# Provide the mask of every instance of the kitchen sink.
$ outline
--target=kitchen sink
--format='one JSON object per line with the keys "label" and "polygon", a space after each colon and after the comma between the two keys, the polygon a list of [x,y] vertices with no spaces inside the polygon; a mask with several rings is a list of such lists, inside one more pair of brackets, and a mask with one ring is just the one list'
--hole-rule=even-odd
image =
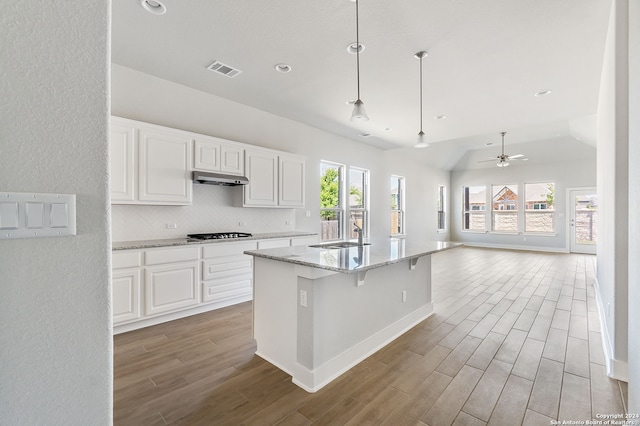
{"label": "kitchen sink", "polygon": [[[348,248],[354,247],[358,247],[358,242],[345,241],[344,242],[326,243],[324,244],[312,245],[308,246],[314,248],[337,249]],[[372,245],[370,243],[363,243],[364,246]]]}

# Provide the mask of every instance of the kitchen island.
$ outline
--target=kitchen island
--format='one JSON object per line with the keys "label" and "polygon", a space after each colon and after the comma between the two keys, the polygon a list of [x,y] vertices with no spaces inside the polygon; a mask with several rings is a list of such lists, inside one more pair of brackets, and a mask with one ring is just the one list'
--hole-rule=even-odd
{"label": "kitchen island", "polygon": [[341,247],[339,243],[250,251],[244,253],[254,256],[254,276],[253,331],[257,344],[256,354],[291,375],[295,384],[310,392],[315,392],[352,367],[392,341],[433,313],[431,298],[431,254],[459,246],[450,242],[423,241],[400,238],[387,238],[372,241],[370,245]]}

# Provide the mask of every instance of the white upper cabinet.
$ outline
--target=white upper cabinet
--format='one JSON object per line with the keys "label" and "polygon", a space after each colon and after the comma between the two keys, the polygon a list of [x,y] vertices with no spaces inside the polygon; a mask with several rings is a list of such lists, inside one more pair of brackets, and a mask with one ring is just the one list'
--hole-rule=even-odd
{"label": "white upper cabinet", "polygon": [[244,148],[236,143],[219,138],[203,136],[196,136],[194,139],[194,160],[193,169],[205,171],[220,172],[227,174],[240,175],[244,175]]}
{"label": "white upper cabinet", "polygon": [[134,201],[136,180],[135,176],[136,170],[136,129],[131,126],[121,125],[112,121],[110,131],[110,171],[111,193],[112,202],[121,201]]}
{"label": "white upper cabinet", "polygon": [[272,152],[264,150],[253,150],[247,149],[245,152],[245,169],[249,184],[244,186],[244,206],[274,207],[278,206],[278,155]]}
{"label": "white upper cabinet", "polygon": [[296,207],[300,208],[304,207],[305,201],[304,194],[305,196],[305,159],[297,156],[293,156],[279,155],[279,182],[278,201],[280,206],[289,207]]}
{"label": "white upper cabinet", "polygon": [[192,160],[192,139],[189,133],[112,116],[110,133],[111,189],[111,203],[116,204],[190,205],[192,201],[191,164]]}
{"label": "white upper cabinet", "polygon": [[245,153],[245,171],[250,184],[244,186],[244,206],[251,207],[276,207],[303,208],[305,200],[304,196],[305,180],[305,158],[299,156],[267,150],[251,150],[247,149]]}
{"label": "white upper cabinet", "polygon": [[190,175],[192,154],[191,147],[192,141],[188,136],[177,133],[159,131],[155,129],[142,127],[139,131],[139,201],[170,203],[170,204],[190,204],[192,199],[192,184]]}

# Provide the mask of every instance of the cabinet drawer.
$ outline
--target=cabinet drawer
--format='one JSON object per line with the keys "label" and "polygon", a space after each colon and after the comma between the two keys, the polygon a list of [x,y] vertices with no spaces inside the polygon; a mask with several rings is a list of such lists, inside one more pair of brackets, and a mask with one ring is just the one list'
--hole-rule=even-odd
{"label": "cabinet drawer", "polygon": [[217,258],[203,261],[203,280],[208,280],[233,275],[243,274],[248,275],[252,275],[253,269],[253,261],[251,257],[246,255],[241,255],[239,256],[231,256],[219,259]]}
{"label": "cabinet drawer", "polygon": [[153,250],[149,250],[145,252],[145,265],[153,265],[179,262],[195,260],[199,260],[199,247],[195,246],[194,247]]}
{"label": "cabinet drawer", "polygon": [[255,241],[247,241],[245,242],[221,243],[217,243],[209,245],[203,246],[203,258],[210,258],[214,257],[223,256],[242,255],[244,251],[249,250],[255,250],[257,246]]}
{"label": "cabinet drawer", "polygon": [[250,276],[236,277],[230,279],[209,281],[203,283],[203,302],[223,301],[243,296],[252,296],[252,280]]}
{"label": "cabinet drawer", "polygon": [[290,245],[290,239],[286,238],[288,239],[274,239],[264,240],[258,241],[258,249],[278,248],[283,247],[289,247]]}
{"label": "cabinet drawer", "polygon": [[139,267],[141,265],[142,251],[113,251],[112,254],[112,269],[118,269]]}

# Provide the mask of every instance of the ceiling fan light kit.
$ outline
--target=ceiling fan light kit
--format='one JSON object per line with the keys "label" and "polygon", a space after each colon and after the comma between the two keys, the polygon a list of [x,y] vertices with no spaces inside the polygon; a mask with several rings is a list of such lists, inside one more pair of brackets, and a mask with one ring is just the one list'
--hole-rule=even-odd
{"label": "ceiling fan light kit", "polygon": [[[496,158],[498,159],[497,166],[503,168],[509,166],[509,160],[516,160],[527,161],[527,158],[521,158],[525,155],[521,154],[512,155],[512,156],[505,154],[504,149],[504,137],[506,134],[506,132],[501,132],[500,134],[502,139],[501,144],[501,154],[495,157],[488,160],[482,160],[478,162],[482,162],[495,161]],[[484,145],[491,145],[488,143]]]}

